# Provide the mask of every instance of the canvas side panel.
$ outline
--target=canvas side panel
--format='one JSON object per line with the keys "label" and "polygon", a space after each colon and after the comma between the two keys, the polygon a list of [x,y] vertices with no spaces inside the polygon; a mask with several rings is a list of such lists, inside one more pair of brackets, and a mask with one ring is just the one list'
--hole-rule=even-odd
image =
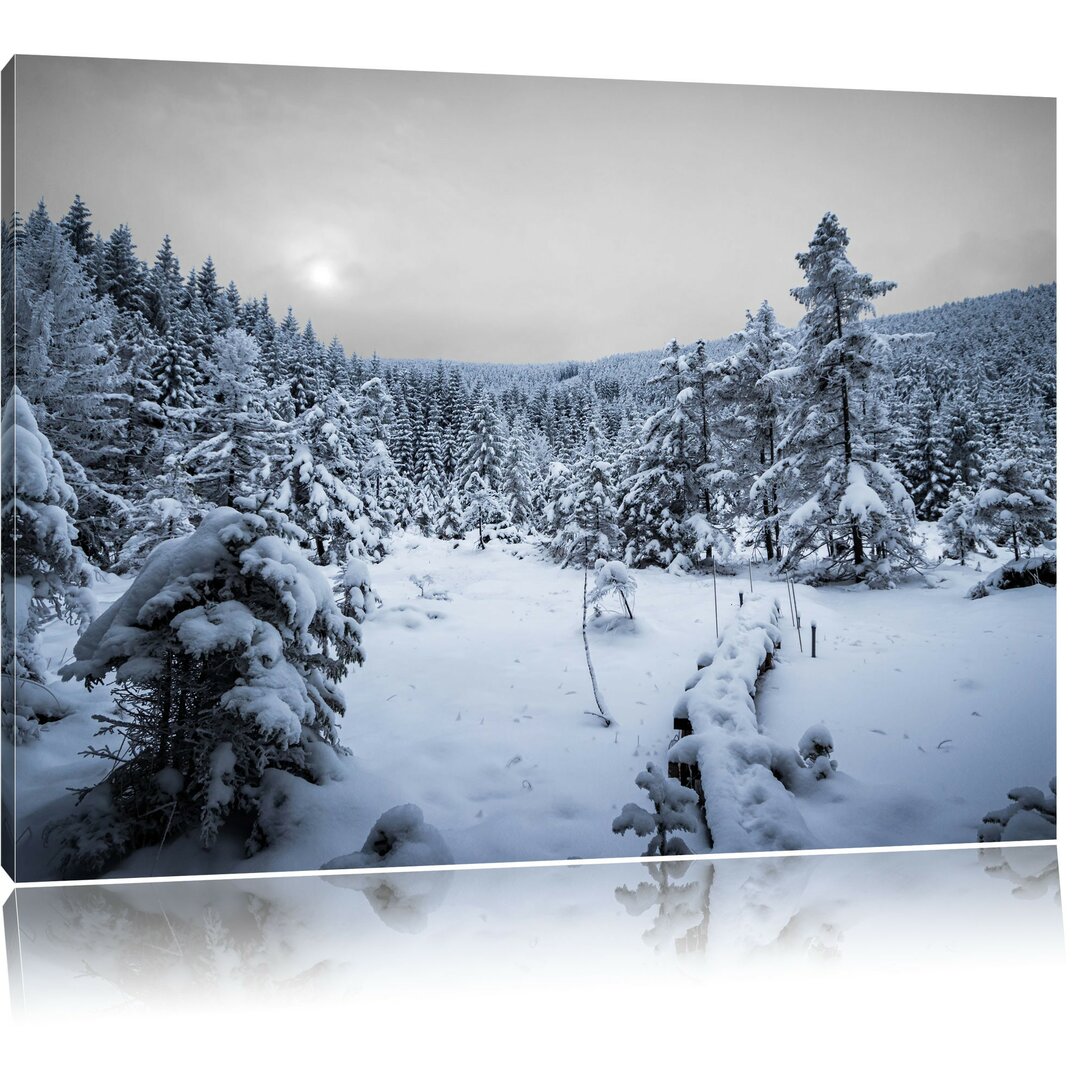
{"label": "canvas side panel", "polygon": [[[15,57],[4,67],[0,81],[0,181],[0,210],[4,222],[10,221],[13,213],[15,194]],[[0,864],[11,879],[15,880],[14,837],[14,766],[15,752],[13,744],[0,736]],[[2,296],[2,324],[3,346],[0,350],[0,385],[2,389],[1,411],[7,399],[13,377],[13,321],[14,317],[13,284],[6,273],[0,281]],[[0,678],[0,708],[9,716],[14,709],[14,685],[11,679]],[[3,607],[4,615],[0,620],[0,634],[3,638],[2,646],[6,652],[9,627],[6,603]],[[12,538],[4,536],[0,538],[0,547],[5,548]]]}

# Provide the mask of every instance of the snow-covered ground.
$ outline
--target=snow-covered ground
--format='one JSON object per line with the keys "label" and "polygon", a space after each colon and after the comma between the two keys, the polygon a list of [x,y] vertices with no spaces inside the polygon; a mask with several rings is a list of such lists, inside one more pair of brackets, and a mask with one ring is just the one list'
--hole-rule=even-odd
{"label": "snow-covered ground", "polygon": [[[471,540],[456,545],[409,534],[371,574],[384,604],[364,626],[367,663],[347,678],[343,740],[354,752],[341,762],[339,778],[316,788],[299,780],[288,785],[287,838],[248,860],[240,859],[241,835],[226,831],[208,854],[191,839],[137,852],[117,870],[122,875],[311,869],[360,848],[377,817],[394,805],[413,803],[442,835],[455,863],[638,856],[646,844],[640,837],[613,835],[611,821],[625,803],[641,796],[633,779],[650,759],[662,763],[672,734],[672,709],[701,653],[715,645],[712,580],[651,570],[640,572],[635,617],[589,631],[600,686],[617,724],[606,729],[596,717],[580,637],[582,572],[557,567],[529,544],[477,550]],[[929,573],[933,589],[916,580],[894,591],[797,586],[805,652],[789,622],[786,586],[755,574],[754,587],[781,602],[783,647],[759,694],[759,719],[766,734],[793,747],[810,725],[825,723],[833,734],[840,771],[798,802],[810,830],[823,847],[975,841],[982,814],[1006,804],[1006,791],[1021,784],[1044,787],[1054,771],[1054,590],[1040,586],[969,600],[965,594],[981,573],[947,564]],[[107,707],[109,691],[55,683],[52,690],[77,705],[77,713],[45,728],[39,741],[17,749],[20,877],[54,877],[40,841],[42,826],[72,803],[68,789],[101,776],[101,763],[75,756],[94,739],[92,712]],[[732,616],[749,583],[745,575],[717,580],[721,626]],[[41,645],[57,668],[75,640],[71,628],[53,624]],[[126,582],[109,578],[99,590],[102,605],[120,593]],[[819,623],[818,659],[810,659],[810,620]],[[423,592],[410,578],[429,576]]]}

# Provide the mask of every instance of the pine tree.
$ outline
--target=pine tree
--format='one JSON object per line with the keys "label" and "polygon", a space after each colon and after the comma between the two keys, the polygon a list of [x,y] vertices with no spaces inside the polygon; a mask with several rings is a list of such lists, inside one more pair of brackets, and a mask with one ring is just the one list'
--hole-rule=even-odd
{"label": "pine tree", "polygon": [[599,559],[613,559],[623,553],[624,537],[619,521],[612,464],[607,460],[610,447],[595,421],[590,423],[581,454],[573,468],[569,485],[563,497],[562,525],[551,542],[552,552],[563,566],[589,567]]}
{"label": "pine tree", "polygon": [[667,567],[678,558],[693,564],[706,560],[720,538],[711,519],[715,494],[715,456],[709,418],[715,398],[716,373],[710,369],[702,342],[686,354],[673,339],[664,350],[657,373],[650,381],[660,395],[661,407],[644,422],[636,473],[625,480],[621,509],[627,540],[627,562],[637,566],[653,564]]}
{"label": "pine tree", "polygon": [[922,557],[913,535],[913,504],[889,462],[881,457],[874,432],[888,426],[878,388],[887,341],[860,322],[861,315],[872,312],[872,300],[895,286],[858,272],[847,258],[848,237],[833,213],[827,213],[817,228],[808,251],[796,256],[807,282],[791,292],[806,308],[796,360],[798,375],[790,381],[790,410],[785,417],[780,462],[763,473],[758,485],[776,483],[789,504],[784,531],[788,548],[781,567],[792,570],[810,555],[823,549],[828,559],[819,573],[830,580],[848,576],[878,584],[887,584],[896,570],[918,565]]}
{"label": "pine tree", "polygon": [[485,528],[506,517],[506,506],[502,494],[504,454],[499,435],[497,420],[491,398],[483,392],[474,407],[467,434],[460,474],[463,478],[464,494],[467,501],[466,516],[469,526],[477,528],[479,548],[483,549],[486,545]]}
{"label": "pine tree", "polygon": [[163,239],[152,267],[149,272],[146,291],[148,317],[157,334],[165,336],[169,333],[181,307],[184,294],[184,281],[178,260],[173,251],[170,235],[166,235]]}
{"label": "pine tree", "polygon": [[901,442],[899,467],[916,509],[917,516],[923,520],[936,520],[944,507],[954,480],[954,473],[948,462],[950,448],[948,439],[928,388],[923,384],[914,393],[910,402],[910,419],[907,432]]}
{"label": "pine tree", "polygon": [[118,309],[146,314],[149,310],[146,292],[147,267],[138,259],[130,228],[124,224],[114,229],[101,251],[97,264],[99,294],[112,298]]}
{"label": "pine tree", "polygon": [[328,751],[342,751],[337,723],[345,708],[338,684],[350,666],[362,662],[360,607],[353,598],[349,616],[342,615],[326,577],[308,561],[284,524],[262,515],[222,506],[210,512],[191,535],[166,542],[153,551],[128,591],[85,631],[62,675],[93,685],[115,671],[117,717],[104,719],[101,735],[123,735],[86,752],[111,764],[107,779],[83,792],[75,815],[50,827],[60,849],[60,864],[68,873],[96,873],[137,848],[195,831],[205,847],[212,847],[223,824],[235,814],[252,822],[245,850],[250,854],[274,839],[275,806],[288,796],[282,772],[316,783],[332,772]]}
{"label": "pine tree", "polygon": [[160,492],[172,488],[167,474],[151,483],[147,496],[137,504],[133,524],[133,532],[118,554],[112,569],[116,574],[127,574],[137,572],[161,542],[189,535],[193,530],[187,507],[187,501]]}
{"label": "pine tree", "polygon": [[368,533],[370,525],[362,498],[352,489],[361,470],[341,425],[347,406],[336,392],[330,392],[325,399],[326,406],[313,406],[294,421],[289,432],[290,457],[274,505],[306,532],[305,545],[314,551],[315,561],[322,566],[332,561],[343,565],[350,551],[370,557]]}
{"label": "pine tree", "polygon": [[531,530],[535,515],[535,500],[533,492],[534,459],[531,446],[527,436],[525,421],[519,415],[509,433],[504,481],[508,521]]}
{"label": "pine tree", "polygon": [[436,520],[435,534],[439,539],[448,540],[463,540],[467,529],[464,509],[463,511],[460,495],[456,486],[451,485],[448,489],[439,508]]}
{"label": "pine tree", "polygon": [[946,462],[956,481],[974,487],[980,482],[984,465],[983,459],[984,437],[976,408],[958,392],[948,397],[943,405],[944,430],[948,443]]}
{"label": "pine tree", "polygon": [[2,562],[3,623],[2,692],[5,731],[16,740],[34,735],[38,719],[51,714],[49,695],[35,693],[31,684],[43,684],[47,677],[45,658],[38,651],[36,640],[44,626],[55,617],[85,625],[93,613],[90,567],[76,544],[77,535],[71,516],[78,503],[26,399],[16,387],[7,400],[0,425],[3,467],[0,489],[0,525],[4,539]]}
{"label": "pine tree", "polygon": [[729,514],[743,514],[755,522],[750,536],[754,546],[763,545],[767,561],[780,557],[780,511],[777,484],[773,479],[758,483],[758,477],[769,473],[778,463],[784,374],[794,362],[794,349],[769,304],[764,300],[755,314],[747,313],[746,328],[734,336],[738,351],[715,365],[721,378],[715,423],[723,444],[721,456],[726,467],[723,478],[728,492]]}
{"label": "pine tree", "polygon": [[979,521],[976,515],[973,490],[962,479],[954,484],[939,521],[939,531],[944,547],[944,557],[957,559],[961,565],[966,565],[968,555],[985,549],[985,528]]}
{"label": "pine tree", "polygon": [[80,260],[92,257],[95,245],[90,211],[77,193],[67,213],[58,224]]}
{"label": "pine tree", "polygon": [[122,540],[130,506],[113,484],[116,448],[122,445],[125,417],[116,359],[108,347],[115,308],[109,301],[95,301],[90,280],[60,228],[51,222],[42,202],[29,217],[18,246],[18,274],[14,276],[13,305],[9,340],[18,362],[20,388],[38,420],[52,435],[52,447],[79,502],[75,520],[83,550],[96,565],[107,567]]}
{"label": "pine tree", "polygon": [[266,496],[271,480],[271,464],[275,455],[282,456],[281,424],[274,421],[265,408],[265,397],[258,373],[258,352],[254,340],[242,331],[231,329],[213,339],[209,404],[203,412],[202,421],[203,438],[185,452],[181,461],[190,474],[194,491],[210,505],[237,505],[239,499],[249,496]]}
{"label": "pine tree", "polygon": [[1054,534],[1056,522],[1056,503],[1045,491],[1045,481],[1037,472],[1034,462],[1019,452],[1011,452],[1007,449],[998,453],[988,465],[981,485],[974,497],[974,520],[987,528],[995,542],[1008,545],[1012,550],[1015,559],[1019,560],[1023,553]]}

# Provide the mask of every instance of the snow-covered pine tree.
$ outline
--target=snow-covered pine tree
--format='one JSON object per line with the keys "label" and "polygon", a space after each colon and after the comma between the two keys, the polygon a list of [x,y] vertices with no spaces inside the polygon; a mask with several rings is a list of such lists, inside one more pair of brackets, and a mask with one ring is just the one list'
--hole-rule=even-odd
{"label": "snow-covered pine tree", "polygon": [[509,431],[504,482],[508,521],[527,530],[532,530],[535,514],[532,481],[534,466],[532,448],[524,418],[519,413]]}
{"label": "snow-covered pine tree", "polygon": [[715,364],[721,379],[714,422],[723,445],[720,456],[726,467],[722,486],[726,491],[729,514],[744,514],[752,523],[750,541],[753,548],[762,547],[769,563],[780,556],[779,511],[776,482],[757,483],[758,477],[772,469],[779,457],[780,421],[784,378],[794,362],[795,351],[768,301],[763,301],[756,313],[747,312],[745,328],[735,335],[736,353]]}
{"label": "snow-covered pine tree", "polygon": [[59,223],[60,228],[74,249],[77,257],[81,259],[87,259],[93,256],[95,244],[90,210],[77,193],[68,211]]}
{"label": "snow-covered pine tree", "polygon": [[955,480],[971,487],[977,487],[981,479],[984,466],[984,435],[979,419],[977,406],[973,407],[972,401],[958,392],[947,396],[942,407],[943,427],[948,444],[946,463]]}
{"label": "snow-covered pine tree", "polygon": [[190,500],[160,493],[170,486],[170,474],[179,471],[174,457],[169,459],[169,471],[151,485],[148,494],[136,504],[132,535],[121,549],[112,567],[116,574],[128,574],[139,570],[152,551],[162,542],[187,535],[194,530],[189,517]]}
{"label": "snow-covered pine tree", "polygon": [[961,565],[966,565],[967,557],[973,553],[980,551],[987,553],[985,537],[987,527],[977,519],[974,498],[974,492],[968,484],[961,480],[954,484],[939,521],[939,532],[943,545],[944,557],[957,559]]}
{"label": "snow-covered pine tree", "polygon": [[293,421],[288,438],[290,456],[285,465],[285,475],[278,489],[275,506],[303,529],[318,564],[343,563],[356,540],[360,540],[363,554],[367,558],[370,541],[367,534],[370,525],[361,496],[353,489],[362,471],[342,425],[347,422],[348,406],[336,391],[328,391],[324,398],[325,406],[313,406]]}
{"label": "snow-covered pine tree", "polygon": [[439,539],[448,540],[459,540],[464,539],[467,529],[465,514],[462,505],[460,494],[456,484],[450,484],[438,509],[435,526],[435,534]]}
{"label": "snow-covered pine tree", "polygon": [[208,314],[215,333],[221,334],[234,324],[234,315],[217,280],[217,272],[212,257],[207,256],[197,275],[196,282],[199,296]]}
{"label": "snow-covered pine tree", "polygon": [[210,505],[236,505],[239,498],[256,493],[264,494],[270,482],[271,461],[280,456],[281,424],[273,419],[265,408],[263,388],[258,370],[259,358],[256,343],[245,333],[235,328],[213,338],[208,405],[202,410],[201,427],[204,437],[183,454],[182,463],[189,472],[192,486],[198,496]]}
{"label": "snow-covered pine tree", "polygon": [[919,565],[922,554],[913,534],[914,506],[891,464],[881,456],[875,433],[888,425],[878,387],[884,376],[882,362],[889,341],[860,322],[861,315],[873,312],[872,301],[894,287],[893,282],[877,281],[855,269],[847,257],[848,235],[832,212],[826,214],[816,229],[808,250],[796,257],[807,283],[792,290],[792,295],[808,309],[800,325],[800,342],[796,359],[798,373],[787,383],[791,390],[777,465],[764,471],[758,485],[776,483],[789,507],[782,532],[787,544],[782,569],[794,570],[808,557],[824,551],[826,560],[812,571],[825,580],[852,578],[886,585],[897,571]]}
{"label": "snow-covered pine tree", "polygon": [[95,301],[91,281],[60,228],[51,221],[42,202],[28,218],[18,246],[18,273],[14,275],[14,317],[9,340],[18,363],[19,384],[39,423],[50,433],[53,450],[79,502],[75,520],[83,551],[97,565],[106,568],[123,540],[131,507],[115,486],[116,447],[122,445],[125,416],[116,362],[107,347],[115,309],[110,301]]}
{"label": "snow-covered pine tree", "polygon": [[159,248],[153,265],[150,269],[146,282],[147,317],[157,333],[163,336],[167,335],[180,309],[184,292],[184,281],[179,262],[173,250],[170,235],[165,235]]}
{"label": "snow-covered pine tree", "polygon": [[928,386],[921,383],[910,397],[907,428],[900,440],[898,449],[899,468],[916,509],[917,516],[923,520],[937,520],[947,501],[955,476],[949,462],[950,451],[949,434],[945,430]]}
{"label": "snow-covered pine tree", "polygon": [[581,454],[570,473],[570,479],[561,498],[560,516],[563,522],[551,541],[550,550],[563,566],[589,567],[598,559],[617,559],[623,552],[624,536],[619,521],[609,444],[596,422],[589,423]]}
{"label": "snow-covered pine tree", "polygon": [[997,453],[986,467],[982,483],[973,499],[975,522],[985,527],[995,543],[1009,545],[1016,560],[1056,532],[1056,502],[1046,493],[1046,478],[1039,475],[1036,464],[1021,451],[1005,448]]}
{"label": "snow-covered pine tree", "polygon": [[627,561],[634,566],[651,565],[668,566],[677,559],[701,565],[720,539],[712,521],[715,455],[709,421],[716,385],[701,342],[690,352],[682,352],[674,339],[665,349],[659,363],[659,370],[649,381],[659,395],[661,407],[645,421],[636,473],[626,479],[621,506],[622,524],[627,536]]}
{"label": "snow-covered pine tree", "polygon": [[505,452],[501,441],[494,405],[486,391],[478,398],[469,423],[460,471],[466,503],[465,509],[467,526],[477,530],[478,545],[482,550],[486,545],[485,529],[505,519],[507,511],[502,489]]}
{"label": "snow-covered pine tree", "polygon": [[148,311],[146,288],[147,267],[138,257],[130,229],[125,223],[113,230],[96,259],[98,292],[102,297],[109,296],[119,310],[138,312],[145,315]]}
{"label": "snow-covered pine tree", "polygon": [[58,844],[60,866],[66,874],[95,873],[140,847],[196,831],[205,848],[213,845],[223,824],[233,815],[248,819],[248,854],[275,840],[274,827],[289,792],[286,773],[315,783],[333,773],[333,750],[341,751],[337,722],[345,707],[337,684],[349,667],[362,661],[360,615],[366,602],[352,595],[347,616],[338,608],[330,583],[296,544],[297,532],[277,517],[221,507],[209,511],[193,534],[158,545],[126,593],[88,627],[75,647],[75,658],[61,673],[91,685],[115,673],[116,716],[102,718],[104,735],[122,735],[85,752],[110,764],[107,778],[82,792],[75,814],[51,826],[48,840]]}
{"label": "snow-covered pine tree", "polygon": [[35,642],[45,624],[57,617],[85,625],[93,615],[90,567],[76,543],[77,535],[71,516],[78,503],[27,401],[15,387],[7,400],[0,425],[3,468],[0,492],[0,533],[3,537],[2,572],[3,619],[2,694],[5,732],[17,741],[34,735],[38,720],[53,715],[51,696],[34,688],[46,681],[46,663]]}

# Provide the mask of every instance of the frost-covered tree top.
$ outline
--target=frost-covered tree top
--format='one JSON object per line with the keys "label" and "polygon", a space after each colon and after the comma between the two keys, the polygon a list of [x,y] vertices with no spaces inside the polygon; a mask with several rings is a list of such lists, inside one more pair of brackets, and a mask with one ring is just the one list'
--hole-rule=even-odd
{"label": "frost-covered tree top", "polygon": [[803,322],[807,332],[821,348],[843,335],[844,328],[857,321],[864,315],[873,313],[872,300],[896,287],[892,281],[875,281],[871,274],[858,272],[848,258],[849,237],[833,212],[827,212],[817,227],[807,251],[797,255],[796,260],[806,279],[804,284],[791,289],[791,295],[809,310]]}

